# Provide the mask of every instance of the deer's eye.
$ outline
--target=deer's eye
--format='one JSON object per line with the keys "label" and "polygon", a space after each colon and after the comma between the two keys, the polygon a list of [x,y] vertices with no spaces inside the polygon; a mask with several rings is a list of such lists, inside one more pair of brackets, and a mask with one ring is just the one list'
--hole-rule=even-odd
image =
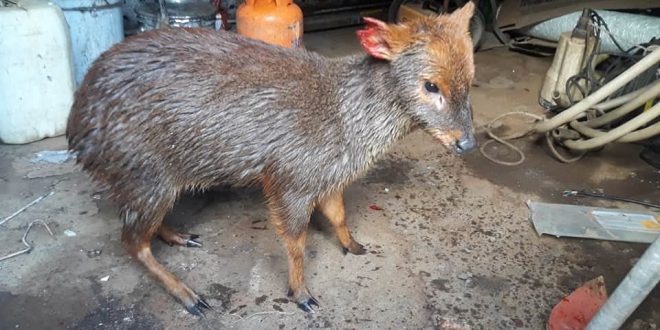
{"label": "deer's eye", "polygon": [[438,93],[439,91],[438,87],[435,84],[428,81],[426,81],[424,86],[426,90],[430,93]]}

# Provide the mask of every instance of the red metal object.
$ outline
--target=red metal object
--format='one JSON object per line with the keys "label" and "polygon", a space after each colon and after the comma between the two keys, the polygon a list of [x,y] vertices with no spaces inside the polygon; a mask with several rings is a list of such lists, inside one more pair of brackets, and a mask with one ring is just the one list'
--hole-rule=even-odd
{"label": "red metal object", "polygon": [[585,328],[601,307],[607,301],[607,294],[603,277],[599,276],[580,287],[564,298],[552,310],[547,326],[547,330],[580,330]]}

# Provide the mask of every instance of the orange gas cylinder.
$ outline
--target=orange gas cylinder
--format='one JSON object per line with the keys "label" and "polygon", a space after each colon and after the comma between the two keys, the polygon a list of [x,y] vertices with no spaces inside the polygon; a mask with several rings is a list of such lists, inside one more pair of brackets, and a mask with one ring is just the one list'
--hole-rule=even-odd
{"label": "orange gas cylinder", "polygon": [[269,43],[290,48],[295,48],[302,47],[303,23],[303,15],[301,9],[291,0],[246,0],[244,4],[240,6],[236,13],[237,27],[237,32],[242,35]]}

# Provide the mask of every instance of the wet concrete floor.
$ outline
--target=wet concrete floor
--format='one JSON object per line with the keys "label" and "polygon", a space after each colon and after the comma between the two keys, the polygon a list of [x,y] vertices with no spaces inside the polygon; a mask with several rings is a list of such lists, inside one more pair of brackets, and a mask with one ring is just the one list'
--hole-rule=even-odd
{"label": "wet concrete floor", "polygon": [[[367,246],[367,255],[343,255],[331,229],[321,215],[313,216],[306,250],[306,282],[322,305],[316,314],[305,314],[286,298],[287,262],[282,243],[266,220],[266,212],[259,189],[218,189],[201,194],[184,196],[165,221],[180,230],[201,234],[204,247],[197,249],[170,246],[154,240],[153,251],[160,261],[206,298],[215,308],[202,319],[191,316],[144,273],[123,251],[119,240],[120,223],[115,205],[96,197],[99,190],[74,164],[50,165],[30,163],[36,151],[65,149],[62,136],[22,146],[0,145],[0,218],[8,215],[49,190],[55,193],[0,228],[0,256],[21,248],[20,238],[31,220],[42,219],[55,233],[51,238],[41,226],[34,227],[28,239],[34,244],[33,252],[0,263],[0,329],[300,329],[313,328],[352,329],[543,329],[553,306],[584,282],[603,274],[609,293],[613,290],[648,245],[540,236],[533,231],[526,200],[640,209],[632,205],[587,199],[562,198],[562,190],[586,188],[656,202],[660,200],[660,173],[639,159],[639,147],[631,145],[608,147],[572,165],[556,162],[537,138],[529,137],[516,142],[528,156],[524,164],[513,168],[492,164],[477,152],[459,159],[422,132],[416,132],[401,142],[363,178],[346,190],[347,221],[357,240]],[[477,128],[502,113],[516,109],[541,114],[535,98],[550,60],[522,55],[500,48],[476,54],[477,76],[472,96]],[[307,48],[337,57],[359,50],[350,29],[306,35]],[[657,288],[628,321],[625,329],[656,329],[660,323],[660,293]],[[505,125],[511,129],[524,129],[526,123],[511,121]],[[493,151],[506,158],[502,148]]]}

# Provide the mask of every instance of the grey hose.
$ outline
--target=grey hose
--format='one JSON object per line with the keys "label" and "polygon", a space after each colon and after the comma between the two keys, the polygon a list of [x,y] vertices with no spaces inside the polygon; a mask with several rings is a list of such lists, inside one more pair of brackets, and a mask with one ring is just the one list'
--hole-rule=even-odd
{"label": "grey hose", "polygon": [[653,99],[660,94],[660,81],[658,81],[649,88],[629,102],[614,110],[592,120],[582,123],[583,125],[594,128],[595,127],[599,127],[618,119],[633,111],[648,101]]}
{"label": "grey hose", "polygon": [[584,151],[585,150],[589,150],[597,148],[603,145],[617,140],[627,134],[646,124],[660,115],[660,102],[650,109],[641,113],[636,117],[630,120],[618,127],[610,131],[606,134],[602,135],[586,140],[570,140],[564,141],[564,145],[571,149]]}
{"label": "grey hose", "polygon": [[658,47],[627,70],[586,98],[552,118],[538,123],[535,127],[536,133],[545,133],[551,130],[569,122],[622,87],[627,83],[642,73],[655,64],[660,61],[660,47]]}
{"label": "grey hose", "polygon": [[[648,127],[629,133],[622,137],[616,140],[615,142],[620,143],[628,143],[641,141],[652,137],[660,134],[660,121]],[[571,122],[570,126],[577,131],[586,136],[591,138],[605,135],[609,132],[604,132],[599,130],[590,128],[581,124],[578,122]]]}
{"label": "grey hose", "polygon": [[607,101],[598,104],[593,106],[592,109],[603,111],[607,111],[613,108],[618,107],[622,105],[631,101],[641,94],[649,89],[654,85],[650,85],[629,93]]}
{"label": "grey hose", "polygon": [[[660,94],[660,81],[639,90],[611,100],[597,104],[643,72],[660,61],[660,47],[656,47],[653,51],[627,70],[589,96],[565,111],[548,120],[528,113],[510,112],[497,117],[486,125],[486,132],[491,139],[482,144],[480,151],[484,157],[498,164],[512,166],[521,164],[525,159],[524,153],[508,141],[522,137],[534,132],[544,134],[550,150],[555,157],[566,164],[579,160],[586,151],[593,150],[611,142],[636,142],[660,134],[660,126],[656,124],[638,131],[634,131],[645,125],[660,115],[660,104],[655,106],[622,125],[608,132],[604,132],[593,128],[599,127],[618,119],[633,111],[646,102],[653,99]],[[532,129],[508,136],[500,137],[492,132],[493,124],[504,117],[510,115],[524,115],[532,117],[538,121]],[[520,157],[515,161],[504,161],[496,159],[486,152],[486,147],[493,142],[499,142],[517,153]],[[558,128],[569,123],[571,128],[590,139],[578,139],[580,135],[566,140],[559,140],[554,136]],[[618,106],[618,108],[593,119],[581,122],[576,119],[587,117],[588,109],[595,109],[601,113]],[[555,146],[557,140],[567,148],[578,153],[569,158],[560,154]]]}

